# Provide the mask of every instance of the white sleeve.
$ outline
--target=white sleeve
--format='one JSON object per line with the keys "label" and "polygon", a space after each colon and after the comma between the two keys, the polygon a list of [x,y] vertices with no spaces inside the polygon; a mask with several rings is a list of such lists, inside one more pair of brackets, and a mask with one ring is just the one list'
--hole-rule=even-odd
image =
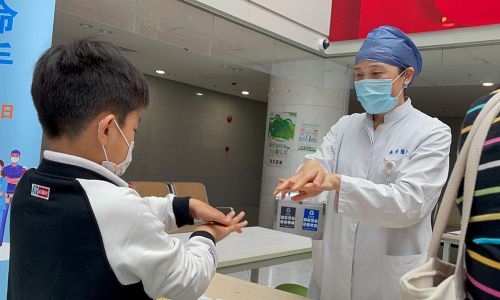
{"label": "white sleeve", "polygon": [[[128,285],[142,281],[145,291],[150,298],[167,297],[173,299],[195,299],[202,295],[207,288],[216,270],[217,258],[215,245],[211,239],[200,236],[191,237],[187,243],[171,237],[165,231],[165,220],[173,221],[173,213],[171,209],[173,198],[160,205],[155,198],[149,198],[146,202],[131,189],[117,187],[103,181],[87,180],[78,179],[80,183],[86,192],[90,202],[100,230],[109,263],[120,283],[124,285]],[[163,210],[163,204],[168,209]]]}
{"label": "white sleeve", "polygon": [[417,223],[431,212],[439,197],[448,175],[451,135],[449,127],[443,125],[435,129],[416,149],[405,163],[400,166],[398,177],[392,185],[378,184],[366,179],[341,175],[341,180],[338,203],[338,213],[368,223],[383,227],[396,228],[402,228],[411,226]]}
{"label": "white sleeve", "polygon": [[143,197],[142,200],[145,201],[151,212],[154,215],[159,219],[165,224],[165,231],[169,232],[176,229],[181,226],[188,224],[194,224],[189,212],[189,197],[177,197],[173,194],[169,194],[164,197]]}
{"label": "white sleeve", "polygon": [[164,223],[166,232],[177,229],[176,220],[173,209],[173,205],[174,195],[169,193],[166,197],[144,197],[142,198],[150,209],[151,213]]}

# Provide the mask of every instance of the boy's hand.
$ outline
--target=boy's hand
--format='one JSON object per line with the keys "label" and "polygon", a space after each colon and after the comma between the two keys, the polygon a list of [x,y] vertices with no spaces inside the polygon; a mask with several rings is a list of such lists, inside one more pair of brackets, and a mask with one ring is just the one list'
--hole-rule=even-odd
{"label": "boy's hand", "polygon": [[242,222],[243,217],[245,216],[245,212],[240,212],[236,217],[234,210],[227,215],[230,218],[229,225],[226,226],[218,224],[206,224],[198,226],[196,230],[199,231],[205,231],[210,233],[214,238],[216,242],[218,242],[226,237],[231,233],[235,231],[241,233],[242,229],[249,223],[246,220]]}
{"label": "boy's hand", "polygon": [[191,216],[195,219],[198,219],[208,223],[213,222],[228,226],[231,225],[231,221],[234,216],[225,215],[220,211],[202,201],[195,199],[191,198],[189,201],[189,208]]}

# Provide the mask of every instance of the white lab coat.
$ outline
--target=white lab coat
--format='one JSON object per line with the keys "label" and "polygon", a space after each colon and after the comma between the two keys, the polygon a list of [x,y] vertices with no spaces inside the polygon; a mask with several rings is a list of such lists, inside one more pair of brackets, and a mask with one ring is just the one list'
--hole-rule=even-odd
{"label": "white lab coat", "polygon": [[[319,161],[327,172],[333,172],[341,175],[340,193],[332,192],[328,194],[323,242],[316,241],[313,253],[314,269],[308,296],[316,299],[355,300],[399,299],[399,279],[403,274],[424,262],[431,235],[431,213],[439,197],[448,174],[451,137],[450,128],[437,119],[430,117],[415,109],[408,98],[405,104],[385,115],[384,123],[374,131],[372,116],[367,114],[355,114],[343,117],[331,129],[315,153],[305,157]],[[391,174],[386,170],[392,166]]]}

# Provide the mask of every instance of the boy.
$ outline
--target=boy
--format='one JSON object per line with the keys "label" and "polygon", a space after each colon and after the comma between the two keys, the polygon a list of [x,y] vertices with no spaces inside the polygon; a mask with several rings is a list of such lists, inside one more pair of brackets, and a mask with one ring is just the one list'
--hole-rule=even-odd
{"label": "boy", "polygon": [[[215,243],[234,231],[240,232],[247,222],[241,222],[244,212],[236,216],[234,212],[226,215],[198,200],[172,196],[142,198],[120,178],[131,161],[135,134],[139,124],[139,112],[148,105],[149,93],[145,79],[120,52],[117,48],[109,43],[81,39],[70,44],[53,46],[37,61],[32,84],[32,97],[43,129],[50,142],[50,151],[45,151],[40,166],[27,172],[18,183],[12,204],[11,229],[11,248],[8,299],[150,299],[164,296],[175,299],[196,299],[205,291],[215,271],[217,263]],[[210,223],[198,227],[185,245],[164,232],[193,222],[194,217]]]}

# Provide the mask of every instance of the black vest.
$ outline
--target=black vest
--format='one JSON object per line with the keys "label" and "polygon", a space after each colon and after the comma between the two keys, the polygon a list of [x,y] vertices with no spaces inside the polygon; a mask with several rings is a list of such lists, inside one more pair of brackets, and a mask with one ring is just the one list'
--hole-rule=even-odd
{"label": "black vest", "polygon": [[[17,186],[12,203],[11,220],[11,245],[8,290],[8,299],[16,300],[53,299],[150,299],[145,292],[141,282],[124,286],[117,279],[108,261],[99,228],[86,194],[76,178],[110,181],[101,175],[86,169],[44,159],[38,169],[29,170],[22,178]],[[49,200],[32,196],[32,184],[50,188]]]}

